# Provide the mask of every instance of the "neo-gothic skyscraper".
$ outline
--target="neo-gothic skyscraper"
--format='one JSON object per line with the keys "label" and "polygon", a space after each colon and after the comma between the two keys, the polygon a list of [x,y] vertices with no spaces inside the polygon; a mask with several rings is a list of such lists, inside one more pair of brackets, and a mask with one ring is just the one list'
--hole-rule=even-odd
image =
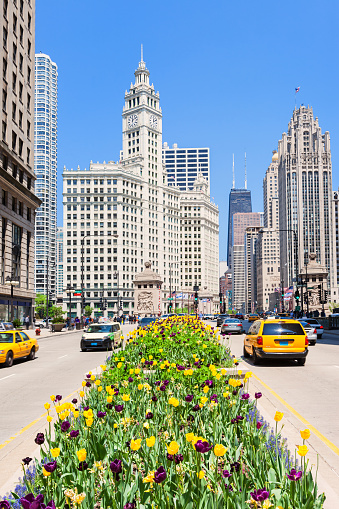
{"label": "neo-gothic skyscraper", "polygon": [[37,293],[48,294],[54,299],[56,295],[56,240],[57,218],[57,96],[58,77],[57,66],[48,55],[40,53],[35,56],[35,144],[34,151],[36,182],[36,193],[43,203],[37,210],[35,244],[35,288]]}
{"label": "neo-gothic skyscraper", "polygon": [[[332,188],[332,175],[330,141],[330,135],[327,130],[323,135],[316,116],[314,120],[312,107],[301,106],[293,111],[293,115],[289,123],[287,132],[283,134],[278,146],[279,174],[279,216],[281,269],[283,273],[285,284],[291,285],[293,279],[309,259],[309,254],[315,253],[317,262],[326,267],[329,273],[331,269],[331,210]],[[295,249],[295,238],[298,238],[298,254]]]}

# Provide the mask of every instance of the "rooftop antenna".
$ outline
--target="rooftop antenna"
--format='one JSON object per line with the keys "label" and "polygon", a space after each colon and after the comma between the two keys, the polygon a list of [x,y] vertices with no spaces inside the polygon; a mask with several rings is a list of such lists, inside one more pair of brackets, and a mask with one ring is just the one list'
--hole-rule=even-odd
{"label": "rooftop antenna", "polygon": [[247,188],[247,172],[246,157],[246,151],[245,153],[245,191]]}
{"label": "rooftop antenna", "polygon": [[234,152],[233,154],[233,168],[232,172],[233,176],[233,183],[232,188],[235,189],[235,179],[234,164]]}
{"label": "rooftop antenna", "polygon": [[141,62],[143,62],[143,44],[141,44]]}

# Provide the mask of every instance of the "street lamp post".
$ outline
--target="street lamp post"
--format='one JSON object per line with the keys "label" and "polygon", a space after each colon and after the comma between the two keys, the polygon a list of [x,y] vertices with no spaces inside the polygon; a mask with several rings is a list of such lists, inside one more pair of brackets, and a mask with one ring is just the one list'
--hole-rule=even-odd
{"label": "street lamp post", "polygon": [[7,276],[5,282],[6,285],[11,286],[11,322],[13,322],[14,318],[14,313],[13,294],[13,290],[14,286],[18,286],[19,284],[19,278],[16,276],[11,276],[13,277]]}
{"label": "street lamp post", "polygon": [[119,289],[119,271],[115,271],[113,275],[114,279],[117,279],[117,318],[119,315],[120,294]]}
{"label": "street lamp post", "polygon": [[72,292],[74,291],[74,287],[72,285],[68,284],[67,287],[66,292],[69,296],[69,308],[70,312],[69,317],[69,326],[71,323],[71,312],[72,314],[71,308],[71,304]]}
{"label": "street lamp post", "polygon": [[171,279],[172,273],[172,263],[169,263],[169,276],[170,292],[170,308],[172,313],[172,299],[171,301],[172,297],[172,277]]}

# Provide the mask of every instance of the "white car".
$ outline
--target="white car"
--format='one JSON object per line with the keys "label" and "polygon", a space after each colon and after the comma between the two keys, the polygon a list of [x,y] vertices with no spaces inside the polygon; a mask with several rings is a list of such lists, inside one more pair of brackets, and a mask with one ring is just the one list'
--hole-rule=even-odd
{"label": "white car", "polygon": [[299,320],[299,321],[303,327],[307,335],[308,341],[309,341],[309,345],[313,346],[316,344],[317,340],[317,330],[316,328],[305,321]]}
{"label": "white car", "polygon": [[114,348],[118,348],[122,345],[121,332],[121,327],[120,323],[116,322],[117,323],[103,324],[92,324],[88,326],[87,330],[83,334],[81,339],[80,348],[84,352],[90,349],[103,349],[111,351]]}

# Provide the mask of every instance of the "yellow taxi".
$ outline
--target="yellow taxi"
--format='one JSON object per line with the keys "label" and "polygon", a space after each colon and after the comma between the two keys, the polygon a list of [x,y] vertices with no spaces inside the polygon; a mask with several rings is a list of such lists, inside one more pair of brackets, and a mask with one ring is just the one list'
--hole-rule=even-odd
{"label": "yellow taxi", "polygon": [[249,314],[248,317],[248,321],[255,321],[259,319],[260,319],[259,315],[254,313],[253,314]]}
{"label": "yellow taxi", "polygon": [[0,331],[0,364],[5,364],[6,367],[11,367],[15,359],[26,357],[30,360],[33,360],[37,351],[40,349],[36,339],[31,339],[25,332],[11,330],[9,331]]}
{"label": "yellow taxi", "polygon": [[308,351],[308,338],[305,331],[300,322],[292,319],[279,319],[275,320],[256,320],[250,327],[244,339],[244,347],[243,354],[245,358],[252,356],[253,363],[257,364],[264,359],[291,360],[296,360],[300,366],[305,364]]}

